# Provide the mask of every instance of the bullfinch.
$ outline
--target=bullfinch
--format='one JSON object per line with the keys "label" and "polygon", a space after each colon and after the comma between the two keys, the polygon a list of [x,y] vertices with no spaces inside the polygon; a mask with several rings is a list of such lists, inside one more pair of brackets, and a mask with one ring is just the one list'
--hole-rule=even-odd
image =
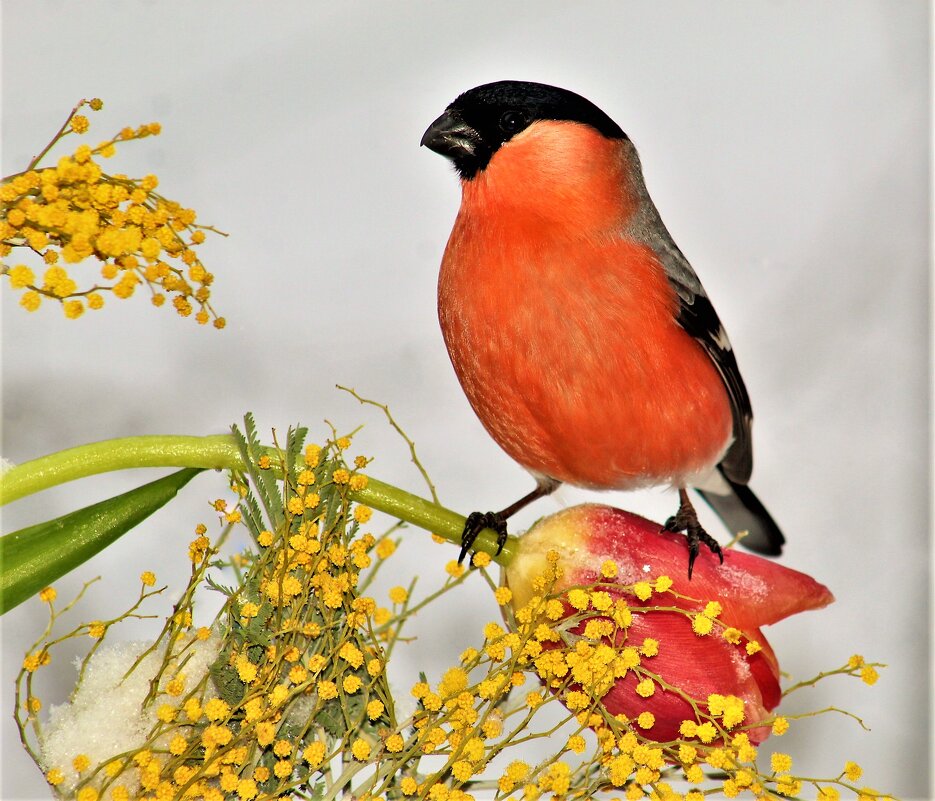
{"label": "bullfinch", "polygon": [[718,543],[702,528],[686,489],[695,488],[731,530],[749,532],[740,544],[762,554],[779,555],[785,537],[748,485],[752,470],[751,405],[730,341],[696,273],[672,239],[648,193],[636,149],[624,131],[596,105],[571,91],[532,82],[498,81],[463,92],[425,132],[421,144],[451,160],[460,178],[463,199],[441,263],[438,287],[438,315],[451,362],[472,407],[493,439],[536,478],[536,489],[501,512],[472,513],[464,530],[462,559],[480,531],[490,526],[505,542],[507,517],[564,482],[584,488],[626,490],[666,484],[679,490],[679,508],[663,528],[687,533],[689,578],[701,543],[723,559]]}

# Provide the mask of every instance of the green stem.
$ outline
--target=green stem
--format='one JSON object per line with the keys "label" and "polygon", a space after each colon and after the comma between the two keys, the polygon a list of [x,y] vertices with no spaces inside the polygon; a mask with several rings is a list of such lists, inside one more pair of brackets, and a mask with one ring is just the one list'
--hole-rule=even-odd
{"label": "green stem", "polygon": [[108,440],[67,449],[20,464],[7,470],[0,478],[0,505],[73,480],[110,471],[138,467],[194,467],[206,469],[243,469],[240,453],[231,435],[220,435],[204,437],[191,436],[153,435]]}
{"label": "green stem", "polygon": [[[115,439],[79,446],[35,459],[10,468],[0,476],[0,505],[73,480],[101,473],[128,468],[162,467],[245,470],[236,442],[232,435],[195,436],[173,435],[149,435]],[[351,499],[438,535],[459,546],[465,521],[464,516],[435,503],[369,476],[367,488],[349,492]],[[505,566],[511,562],[517,550],[517,537],[509,537],[501,553],[497,555],[496,533],[488,528],[480,533],[472,548],[488,554],[498,563]]]}

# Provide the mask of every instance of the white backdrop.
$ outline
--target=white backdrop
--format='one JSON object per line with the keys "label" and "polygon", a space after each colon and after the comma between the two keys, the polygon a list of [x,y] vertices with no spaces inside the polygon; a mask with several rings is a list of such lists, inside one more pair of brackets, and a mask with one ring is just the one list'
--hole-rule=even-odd
{"label": "white backdrop", "polygon": [[[926,2],[775,2],[407,3],[33,2],[10,0],[3,5],[3,173],[22,169],[79,98],[101,96],[106,108],[91,118],[93,142],[125,125],[160,120],[163,136],[123,146],[111,168],[136,175],[157,172],[162,189],[232,236],[211,239],[201,253],[217,277],[213,299],[230,326],[220,333],[152,307],[143,295],[71,323],[51,306],[29,316],[3,286],[3,455],[15,461],[98,439],[136,433],[220,433],[251,409],[264,429],[301,421],[321,436],[325,417],[346,431],[364,421],[358,449],[377,457],[372,474],[422,492],[405,448],[374,413],[333,388],[339,382],[387,403],[415,441],[445,503],[461,511],[502,507],[532,483],[486,436],[457,386],[438,331],[434,303],[436,270],[459,200],[456,180],[444,160],[417,146],[423,130],[459,92],[486,81],[513,77],[562,85],[589,97],[620,123],[640,149],[650,190],[677,242],[696,267],[732,337],[756,410],[754,486],[787,533],[786,563],[830,585],[838,602],[828,609],[784,622],[768,633],[786,671],[801,680],[858,652],[891,665],[873,689],[853,680],[832,680],[796,702],[799,707],[844,706],[864,718],[872,733],[839,716],[802,723],[780,742],[805,775],[836,773],[849,758],[864,765],[867,784],[907,797],[928,797],[929,663],[928,283],[929,11]],[[214,520],[206,503],[223,492],[220,476],[196,478],[179,501],[57,586],[64,599],[92,575],[106,576],[82,605],[82,620],[106,616],[137,592],[137,575],[148,568],[177,588],[186,572],[185,545],[196,522]],[[10,719],[12,680],[27,647],[44,623],[40,603],[32,600],[3,619],[1,797],[45,798],[45,784],[20,750]],[[439,672],[497,611],[475,582],[449,610],[418,622],[422,640],[411,648],[413,664]],[[156,474],[140,473],[85,480],[4,509],[7,532],[134,486]],[[396,579],[417,570],[431,585],[453,554],[412,530]],[[659,491],[602,498],[661,520],[675,508],[675,494]],[[543,500],[518,521],[520,527],[561,504],[600,496],[565,489],[557,500]],[[75,674],[64,654],[55,663],[62,685],[43,700],[62,700]]]}

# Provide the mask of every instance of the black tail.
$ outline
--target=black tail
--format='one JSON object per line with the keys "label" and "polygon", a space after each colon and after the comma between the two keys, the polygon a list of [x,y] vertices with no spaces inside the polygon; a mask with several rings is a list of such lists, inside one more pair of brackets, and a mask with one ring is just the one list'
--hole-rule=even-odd
{"label": "black tail", "polygon": [[767,510],[748,486],[732,482],[719,466],[718,471],[729,489],[727,495],[708,490],[695,489],[735,535],[739,531],[747,531],[748,535],[740,539],[740,544],[746,548],[757,553],[772,556],[780,555],[785,539],[779,528]]}

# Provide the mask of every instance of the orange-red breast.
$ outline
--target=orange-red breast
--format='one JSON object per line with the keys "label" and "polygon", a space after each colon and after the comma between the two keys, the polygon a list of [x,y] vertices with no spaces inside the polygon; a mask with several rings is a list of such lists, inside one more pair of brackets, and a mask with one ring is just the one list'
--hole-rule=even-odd
{"label": "orange-red breast", "polygon": [[505,518],[530,501],[551,491],[561,482],[598,489],[630,489],[666,483],[680,489],[680,507],[665,527],[688,533],[690,572],[701,541],[719,554],[719,546],[701,527],[685,489],[695,487],[733,531],[748,530],[741,544],[760,553],[778,554],[785,539],[747,484],[752,470],[751,405],[727,336],[694,270],[674,243],[646,189],[636,148],[617,124],[591,102],[567,90],[529,82],[503,81],[479,86],[459,96],[427,130],[421,143],[450,159],[461,177],[462,203],[441,264],[438,291],[439,319],[451,361],[471,405],[496,443],[537,478],[537,489],[500,513],[473,514],[465,533],[465,551],[481,528],[489,524],[505,535]]}

